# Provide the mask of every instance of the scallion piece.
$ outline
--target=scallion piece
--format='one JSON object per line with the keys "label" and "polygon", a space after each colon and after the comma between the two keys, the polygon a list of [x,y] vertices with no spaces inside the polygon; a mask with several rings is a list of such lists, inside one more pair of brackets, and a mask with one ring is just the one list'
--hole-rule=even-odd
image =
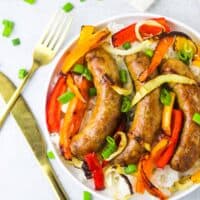
{"label": "scallion piece", "polygon": [[130,111],[131,105],[131,100],[127,97],[123,97],[122,99],[121,112],[125,113],[129,111]]}
{"label": "scallion piece", "polygon": [[74,98],[75,94],[69,91],[65,93],[58,97],[58,101],[62,104],[68,103],[68,102]]}
{"label": "scallion piece", "polygon": [[87,79],[87,80],[92,81],[92,76],[88,68],[84,68],[83,76]]}
{"label": "scallion piece", "polygon": [[19,38],[16,38],[12,40],[13,47],[14,46],[16,46],[21,44],[21,42]]}
{"label": "scallion piece", "polygon": [[152,57],[154,53],[152,49],[146,49],[144,53],[146,53],[144,54],[151,58]]}
{"label": "scallion piece", "polygon": [[18,78],[20,79],[24,79],[28,72],[27,71],[27,70],[22,68],[22,70],[21,68],[18,72]]}
{"label": "scallion piece", "polygon": [[116,151],[117,147],[115,140],[111,137],[109,136],[108,135],[106,139],[107,143],[106,146],[102,152],[101,154],[104,159],[107,159],[110,155]]}
{"label": "scallion piece", "polygon": [[200,113],[195,113],[193,116],[192,120],[199,125],[200,125]]}
{"label": "scallion piece", "polygon": [[48,151],[50,152],[47,152],[47,157],[50,159],[55,159],[55,156],[53,152],[52,151]]}
{"label": "scallion piece", "polygon": [[25,0],[23,1],[30,4],[33,4],[37,1],[35,0]]}
{"label": "scallion piece", "polygon": [[124,168],[124,172],[127,174],[131,174],[137,171],[137,166],[133,164],[130,164]]}
{"label": "scallion piece", "polygon": [[183,61],[185,64],[189,64],[190,61],[193,57],[193,52],[191,51],[187,51],[189,52],[182,50],[177,53],[179,60]]}
{"label": "scallion piece", "polygon": [[127,83],[128,79],[127,78],[127,71],[123,69],[119,71],[119,73],[120,79],[122,83]]}
{"label": "scallion piece", "polygon": [[127,50],[131,48],[131,43],[130,42],[126,42],[121,46],[126,50]]}
{"label": "scallion piece", "polygon": [[83,74],[85,69],[85,67],[81,64],[76,64],[72,70],[74,72],[79,74]]}
{"label": "scallion piece", "polygon": [[162,104],[166,105],[170,105],[171,100],[171,96],[169,91],[165,88],[162,88],[161,91],[160,96],[160,100]]}
{"label": "scallion piece", "polygon": [[71,2],[66,3],[63,7],[63,10],[66,12],[71,12],[69,11],[73,10],[74,6]]}
{"label": "scallion piece", "polygon": [[14,28],[14,22],[6,19],[4,19],[2,23],[4,26],[3,33],[1,34],[5,37],[9,37],[11,35]]}
{"label": "scallion piece", "polygon": [[94,88],[89,88],[89,96],[96,96],[97,95],[97,91],[96,88],[92,87]]}
{"label": "scallion piece", "polygon": [[90,192],[86,191],[84,191],[83,194],[83,200],[92,200],[92,196]]}

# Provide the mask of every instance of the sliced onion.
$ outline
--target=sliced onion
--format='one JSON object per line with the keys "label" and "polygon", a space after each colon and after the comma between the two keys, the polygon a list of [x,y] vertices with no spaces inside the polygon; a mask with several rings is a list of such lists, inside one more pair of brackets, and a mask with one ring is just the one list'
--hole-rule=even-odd
{"label": "sliced onion", "polygon": [[104,50],[113,55],[119,55],[124,56],[134,54],[143,50],[148,49],[146,48],[151,48],[152,41],[148,40],[145,40],[145,41],[138,43],[134,44],[130,49],[126,50],[115,48],[108,43],[106,43],[102,46]]}
{"label": "sliced onion", "polygon": [[73,156],[71,160],[67,160],[66,162],[71,165],[72,165],[77,168],[81,169],[83,163],[84,162],[74,157]]}
{"label": "sliced onion", "polygon": [[146,20],[144,21],[138,22],[135,27],[135,32],[136,36],[139,41],[143,41],[143,39],[140,33],[140,28],[142,25],[146,25],[159,27],[163,29],[163,31],[165,31],[165,27],[156,21],[154,20]]}
{"label": "sliced onion", "polygon": [[122,153],[122,152],[125,148],[127,145],[127,138],[125,133],[121,131],[118,131],[114,136],[114,138],[120,137],[120,143],[119,143],[117,151],[116,151],[107,158],[106,161],[109,161],[113,159],[117,156]]}
{"label": "sliced onion", "polygon": [[161,86],[162,84],[167,83],[173,83],[190,84],[196,84],[196,82],[194,80],[184,76],[175,74],[168,74],[166,75],[160,75],[144,84],[136,93],[132,101],[132,106],[136,105],[138,102],[155,89]]}
{"label": "sliced onion", "polygon": [[126,96],[130,95],[132,92],[132,90],[130,89],[123,88],[116,85],[112,85],[111,88],[117,92],[117,93],[121,95]]}

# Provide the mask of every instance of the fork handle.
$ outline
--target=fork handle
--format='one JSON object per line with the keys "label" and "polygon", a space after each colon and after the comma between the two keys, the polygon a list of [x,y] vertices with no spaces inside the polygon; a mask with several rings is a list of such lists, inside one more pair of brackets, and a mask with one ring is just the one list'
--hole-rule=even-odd
{"label": "fork handle", "polygon": [[61,183],[57,177],[49,161],[46,161],[44,166],[43,164],[42,167],[42,168],[44,172],[45,173],[48,180],[55,194],[57,199],[60,200],[70,200],[67,197],[67,195]]}
{"label": "fork handle", "polygon": [[3,113],[0,117],[0,129],[3,125],[3,124],[6,119],[8,115],[12,109],[15,103],[20,95],[26,84],[27,83],[38,68],[39,67],[39,63],[35,62],[34,62],[31,68],[28,73],[22,81],[18,87],[15,91],[11,98],[9,100]]}

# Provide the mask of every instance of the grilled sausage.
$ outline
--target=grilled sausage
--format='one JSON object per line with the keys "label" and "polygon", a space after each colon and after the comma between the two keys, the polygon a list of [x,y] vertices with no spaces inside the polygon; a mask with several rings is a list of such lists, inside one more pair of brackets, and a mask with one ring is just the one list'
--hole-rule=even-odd
{"label": "grilled sausage", "polygon": [[[134,119],[131,125],[128,135],[128,144],[126,148],[114,161],[114,163],[118,163],[122,165],[126,165],[132,163],[137,163],[145,149],[144,148],[144,143],[152,144],[157,132],[160,128],[161,121],[162,107],[159,100],[160,93],[160,89],[158,88],[145,97],[137,104]],[[136,92],[141,87],[143,83],[139,82],[138,78],[141,73],[149,66],[150,62],[149,58],[143,53],[139,53],[134,55],[128,56],[125,59],[126,64],[133,79],[136,87]],[[154,73],[151,78],[156,75]]]}
{"label": "grilled sausage", "polygon": [[[174,155],[171,161],[171,167],[176,170],[182,172],[187,170],[191,168],[200,156],[200,126],[196,124],[196,123],[192,121],[193,114],[196,112],[200,112],[200,87],[196,85],[171,84],[169,85],[176,94],[178,102],[180,108],[184,114],[184,124],[181,136],[180,135],[180,140]],[[189,69],[185,64],[178,60],[171,59],[166,61],[163,65],[161,70],[165,72],[170,72],[170,70],[178,74],[186,76],[190,78],[195,78]]]}
{"label": "grilled sausage", "polygon": [[112,135],[118,123],[120,116],[121,96],[114,91],[110,86],[112,84],[119,84],[119,75],[116,64],[111,56],[102,49],[96,49],[86,55],[86,59],[88,64],[88,67],[91,72],[93,76],[94,84],[97,90],[97,95],[96,104],[93,109],[92,113],[88,121],[85,126],[77,135],[73,137],[71,145],[71,150],[74,155],[79,158],[82,159],[84,155],[85,155],[91,152],[96,152],[100,150],[105,141],[105,139],[108,135]]}

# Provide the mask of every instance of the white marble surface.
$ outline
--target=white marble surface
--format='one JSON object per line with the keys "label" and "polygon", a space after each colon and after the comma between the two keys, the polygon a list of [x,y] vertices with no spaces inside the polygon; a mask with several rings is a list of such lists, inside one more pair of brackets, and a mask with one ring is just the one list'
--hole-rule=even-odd
{"label": "white marble surface", "polygon": [[[55,197],[29,149],[23,136],[11,117],[9,117],[0,133],[0,199],[5,200],[55,200]],[[16,28],[11,38],[20,37],[22,44],[17,47],[13,47],[10,39],[6,39],[0,36],[0,70],[4,72],[18,85],[19,81],[17,77],[18,69],[22,67],[29,67],[31,63],[31,53],[34,46],[39,37],[44,26],[53,12],[64,4],[67,0],[37,0],[37,4],[31,6],[23,2],[23,0],[0,0],[0,22],[4,19],[10,19],[16,22]],[[70,32],[68,39],[72,38],[74,34],[78,33],[81,24],[87,24],[94,23],[111,16],[129,12],[134,13],[137,11],[127,2],[130,0],[87,0],[83,3],[80,3],[79,0],[71,0],[75,5],[76,9],[74,11],[75,19],[73,23],[73,27]],[[153,13],[162,14],[179,20],[200,31],[200,26],[199,22],[200,16],[200,0],[156,0],[156,2],[148,11]],[[24,93],[25,98],[29,104],[38,121],[40,126],[43,127],[45,122],[44,116],[41,113],[41,108],[44,97],[43,95],[47,83],[47,79],[52,71],[53,67],[45,67],[40,70],[27,87]],[[69,195],[71,200],[78,200],[82,199],[82,192],[83,188],[76,183],[65,173],[61,167],[56,165],[57,161],[54,161],[54,165]],[[195,200],[199,199],[200,193],[200,189],[184,198],[184,200],[190,199]],[[0,105],[0,111],[3,109]],[[0,26],[1,31],[3,26]]]}

